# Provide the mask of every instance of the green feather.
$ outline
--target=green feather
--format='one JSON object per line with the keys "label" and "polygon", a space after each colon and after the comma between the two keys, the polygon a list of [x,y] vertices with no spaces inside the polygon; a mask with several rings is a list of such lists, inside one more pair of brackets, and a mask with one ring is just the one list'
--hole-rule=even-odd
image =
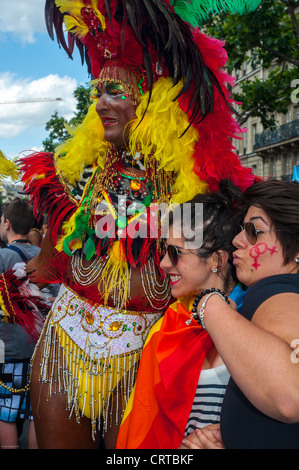
{"label": "green feather", "polygon": [[94,233],[94,231],[93,230],[89,230],[88,234],[89,236],[84,246],[85,256],[86,254],[86,259],[89,260],[91,259],[95,252]]}
{"label": "green feather", "polygon": [[210,13],[218,13],[221,11],[239,14],[243,14],[247,12],[254,11],[260,4],[262,0],[171,0],[170,4],[173,6],[175,13],[179,15],[183,20],[187,22],[193,27],[200,26],[208,17]]}
{"label": "green feather", "polygon": [[147,207],[151,204],[152,200],[152,194],[148,194],[143,200],[144,201],[142,201],[145,206]]}
{"label": "green feather", "polygon": [[63,251],[71,257],[72,253],[69,247],[70,243],[74,240],[79,240],[83,242],[87,234],[88,237],[84,247],[86,255],[86,259],[91,259],[95,252],[95,248],[94,237],[95,231],[89,227],[90,212],[88,211],[86,212],[82,211],[77,214],[75,221],[75,228],[71,234],[64,239],[63,244]]}

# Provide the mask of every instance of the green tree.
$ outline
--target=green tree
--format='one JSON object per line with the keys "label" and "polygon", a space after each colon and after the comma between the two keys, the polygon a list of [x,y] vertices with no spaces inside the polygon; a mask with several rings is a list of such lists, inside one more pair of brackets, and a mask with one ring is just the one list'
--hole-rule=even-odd
{"label": "green tree", "polygon": [[43,142],[44,151],[49,152],[54,152],[55,147],[61,143],[65,140],[70,136],[66,128],[66,125],[77,125],[81,123],[86,115],[89,107],[91,103],[90,94],[90,87],[81,85],[76,88],[74,92],[74,96],[77,100],[76,107],[76,112],[73,118],[68,121],[62,117],[58,115],[58,112],[56,110],[54,113],[46,124],[45,130],[49,131],[49,135]]}
{"label": "green tree", "polygon": [[56,146],[62,142],[69,137],[69,134],[65,127],[66,121],[64,118],[59,116],[56,110],[46,125],[45,130],[49,131],[49,135],[43,142],[44,150],[47,152],[53,152]]}
{"label": "green tree", "polygon": [[74,96],[77,100],[76,108],[76,112],[75,117],[71,119],[69,123],[73,125],[77,125],[81,123],[86,115],[88,111],[89,107],[91,103],[90,92],[91,94],[91,87],[87,86],[87,87],[82,86],[77,87],[74,92]]}
{"label": "green tree", "polygon": [[211,35],[225,40],[229,59],[227,66],[229,72],[240,70],[243,63],[260,64],[264,70],[269,69],[270,71],[266,79],[262,80],[256,77],[252,80],[243,81],[240,85],[241,92],[237,93],[233,88],[232,94],[234,99],[242,104],[238,121],[242,126],[249,116],[259,117],[265,129],[275,127],[275,122],[272,116],[274,112],[285,113],[290,103],[293,89],[292,84],[299,76],[299,18],[296,14],[296,9],[299,5],[299,0],[262,0],[261,4],[255,11],[241,16],[229,14],[214,15],[206,24],[207,33]]}

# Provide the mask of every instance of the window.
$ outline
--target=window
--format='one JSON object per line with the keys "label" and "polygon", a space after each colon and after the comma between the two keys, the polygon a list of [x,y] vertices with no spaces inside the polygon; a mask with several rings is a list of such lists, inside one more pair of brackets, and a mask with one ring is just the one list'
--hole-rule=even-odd
{"label": "window", "polygon": [[253,146],[255,145],[256,141],[257,128],[257,124],[255,122],[252,126],[252,136],[253,136],[252,138]]}
{"label": "window", "polygon": [[243,153],[246,154],[247,144],[247,133],[245,133],[243,137]]}
{"label": "window", "polygon": [[289,175],[291,172],[291,159],[289,154],[286,154],[285,157],[285,175]]}
{"label": "window", "polygon": [[275,177],[276,175],[276,157],[272,157],[271,159],[272,167],[272,176]]}

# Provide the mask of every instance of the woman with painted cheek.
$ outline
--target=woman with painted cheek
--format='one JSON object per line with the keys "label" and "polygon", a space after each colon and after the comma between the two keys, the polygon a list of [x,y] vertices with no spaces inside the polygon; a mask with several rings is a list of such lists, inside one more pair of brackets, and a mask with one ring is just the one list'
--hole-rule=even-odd
{"label": "woman with painted cheek", "polygon": [[[241,305],[245,292],[237,283],[232,262],[233,240],[240,218],[236,210],[232,208],[232,201],[237,201],[241,193],[232,185],[227,186],[227,182],[222,182],[220,192],[208,195],[199,195],[189,202],[191,209],[187,226],[184,217],[185,204],[177,207],[168,215],[169,232],[165,244],[166,254],[159,265],[170,279],[171,295],[178,300],[168,308],[165,314],[152,329],[143,351],[134,393],[131,397],[118,438],[118,448],[178,448],[184,436],[190,435],[197,428],[215,425],[219,420],[223,396],[229,377],[229,373],[211,339],[205,330],[201,327],[199,318],[196,314],[196,306],[200,298],[204,298],[213,292],[224,297],[230,308]],[[199,217],[201,207],[203,211],[203,220]]]}
{"label": "woman with painted cheek", "polygon": [[[244,200],[247,210],[242,230],[235,238],[233,242],[236,248],[234,259],[238,279],[251,287],[245,297],[241,316],[232,310],[220,296],[213,295],[204,307],[200,302],[202,322],[211,336],[218,351],[232,375],[224,397],[220,425],[222,438],[226,448],[299,448],[299,395],[298,391],[299,375],[299,318],[298,314],[299,286],[299,184],[296,182],[268,181],[257,182],[245,191]],[[201,434],[196,442],[189,442],[189,447],[206,446],[213,449],[213,444],[206,435]]]}
{"label": "woman with painted cheek", "polygon": [[284,264],[283,248],[276,235],[275,229],[271,220],[263,210],[256,206],[251,206],[248,210],[242,227],[242,231],[236,236],[233,242],[236,248],[234,255],[234,263],[236,267],[239,279],[248,286],[251,286],[271,273],[272,275],[277,274],[281,274],[284,270],[287,274],[289,271],[289,266]]}

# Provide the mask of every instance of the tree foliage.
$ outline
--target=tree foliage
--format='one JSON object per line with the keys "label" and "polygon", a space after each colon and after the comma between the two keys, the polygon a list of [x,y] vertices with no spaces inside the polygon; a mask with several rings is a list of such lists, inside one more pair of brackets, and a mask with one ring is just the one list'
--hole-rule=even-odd
{"label": "tree foliage", "polygon": [[55,147],[59,144],[71,136],[67,130],[66,125],[77,125],[81,123],[86,115],[89,107],[91,103],[90,94],[90,87],[81,85],[76,88],[74,92],[74,97],[77,99],[75,116],[68,121],[62,117],[58,115],[58,112],[56,110],[46,125],[45,129],[50,132],[48,136],[43,142],[44,151],[49,152],[54,152]]}
{"label": "tree foliage", "polygon": [[251,80],[245,80],[240,83],[241,92],[237,93],[233,88],[233,97],[237,102],[241,102],[239,121],[241,125],[251,116],[259,117],[265,129],[275,127],[273,112],[286,113],[288,106],[291,102],[292,82],[299,77],[299,19],[296,9],[299,5],[299,0],[262,0],[261,5],[254,11],[241,16],[229,14],[214,15],[206,24],[207,33],[225,41],[229,59],[227,66],[230,72],[240,70],[245,62],[253,65],[260,64],[264,70],[271,70],[263,79],[256,77]]}

